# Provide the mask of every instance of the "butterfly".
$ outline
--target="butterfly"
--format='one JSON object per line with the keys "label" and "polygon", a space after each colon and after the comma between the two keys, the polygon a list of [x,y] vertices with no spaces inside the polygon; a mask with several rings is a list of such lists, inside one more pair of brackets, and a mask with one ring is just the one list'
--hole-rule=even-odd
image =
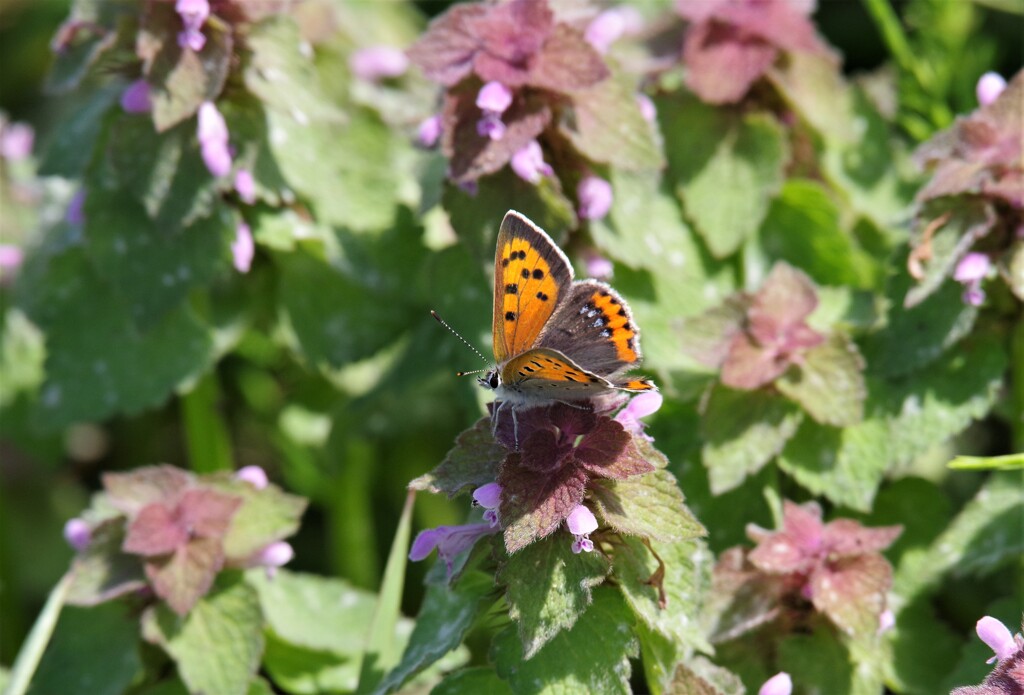
{"label": "butterfly", "polygon": [[608,284],[592,279],[575,281],[571,264],[549,235],[520,213],[511,210],[505,215],[499,230],[495,258],[493,320],[493,350],[497,367],[478,380],[483,387],[494,390],[499,405],[523,406],[560,401],[579,401],[613,391],[639,392],[657,389],[650,380],[625,376],[627,371],[641,362],[639,331],[624,300]]}

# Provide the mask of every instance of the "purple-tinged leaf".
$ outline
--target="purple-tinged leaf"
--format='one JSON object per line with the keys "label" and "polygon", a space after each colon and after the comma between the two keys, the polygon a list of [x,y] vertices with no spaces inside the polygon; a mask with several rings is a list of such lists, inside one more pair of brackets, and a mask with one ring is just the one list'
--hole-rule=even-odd
{"label": "purple-tinged leaf", "polygon": [[198,488],[185,491],[178,505],[178,513],[181,522],[191,535],[222,540],[228,529],[234,515],[242,503],[242,498],[206,488]]}
{"label": "purple-tinged leaf", "polygon": [[454,446],[448,453],[443,461],[432,471],[412,481],[408,486],[415,490],[425,490],[436,493],[445,493],[450,498],[470,487],[477,487],[496,481],[500,464],[507,453],[506,449],[495,441],[491,429],[491,417],[484,417],[477,421],[474,426],[459,435]]}
{"label": "purple-tinged leaf", "polygon": [[686,78],[687,86],[705,102],[713,104],[729,104],[738,102],[744,97],[754,83],[771,67],[778,55],[778,50],[762,39],[748,35],[736,28],[712,23],[703,23],[688,30],[684,44],[683,60],[688,69]]}
{"label": "purple-tinged leaf", "polygon": [[170,465],[160,465],[141,468],[127,473],[105,473],[102,478],[110,503],[117,509],[130,516],[134,515],[145,506],[155,502],[171,502],[185,489],[195,483],[195,477],[190,473]]}
{"label": "purple-tinged leaf", "polygon": [[619,422],[603,418],[596,428],[584,435],[574,450],[574,458],[591,474],[609,478],[622,478],[654,470],[640,455],[635,446],[631,447],[632,437]]}
{"label": "purple-tinged leaf", "polygon": [[[590,88],[608,78],[610,73],[602,58],[577,29],[564,24],[557,24],[547,39],[539,53],[536,54],[531,64],[528,83],[532,86],[561,93],[571,93]],[[635,106],[635,100],[627,103]]]}
{"label": "purple-tinged leaf", "polygon": [[779,615],[785,584],[781,577],[763,574],[748,561],[746,549],[733,546],[720,554],[712,575],[712,588],[710,594],[715,623],[709,639],[715,643],[729,641],[775,619]]}
{"label": "purple-tinged leaf", "polygon": [[169,554],[188,541],[189,533],[186,526],[180,522],[175,509],[163,503],[152,503],[141,509],[131,522],[122,549],[126,552],[148,557]]}
{"label": "purple-tinged leaf", "polygon": [[823,530],[822,542],[828,549],[830,556],[842,557],[859,555],[880,552],[887,549],[901,534],[903,530],[902,526],[874,527],[870,528],[862,526],[859,522],[849,519],[841,518],[828,523]]}
{"label": "purple-tinged leaf", "polygon": [[867,390],[864,378],[864,361],[852,340],[844,334],[836,333],[827,338],[825,342],[809,349],[795,368],[789,369],[776,383],[776,387],[785,395],[796,402],[813,418],[819,423],[841,427],[854,425],[862,420]]}
{"label": "purple-tinged leaf", "polygon": [[705,366],[719,368],[726,358],[733,339],[742,329],[744,319],[749,307],[750,297],[744,294],[737,294],[730,297],[721,305],[714,307],[699,315],[685,319],[680,325],[680,331],[683,344],[683,351]]}
{"label": "purple-tinged leaf", "polygon": [[784,503],[782,529],[775,532],[765,531],[753,525],[748,525],[747,535],[758,544],[749,554],[748,558],[753,565],[762,571],[773,574],[783,574],[808,571],[816,564],[816,552],[821,549],[824,526],[821,519],[821,508],[815,503],[800,505],[788,501]]}
{"label": "purple-tinged leaf", "polygon": [[892,568],[886,559],[876,554],[866,554],[853,557],[846,557],[834,562],[827,562],[813,573],[810,580],[811,599],[816,609],[823,613],[848,634],[855,635],[871,635],[878,631],[879,618],[886,605],[886,595],[892,584]]}
{"label": "purple-tinged leaf", "polygon": [[543,477],[521,465],[519,454],[509,454],[502,465],[498,480],[503,492],[499,516],[504,526],[504,538],[507,551],[511,554],[554,532],[574,508],[583,502],[587,477],[585,472],[579,467],[568,465]]}
{"label": "purple-tinged leaf", "polygon": [[410,59],[422,69],[426,76],[448,87],[454,86],[473,71],[473,59],[479,47],[474,24],[488,14],[487,6],[473,4],[455,5],[431,22],[427,30],[407,52]]}
{"label": "purple-tinged leaf", "polygon": [[191,539],[185,544],[180,546],[170,555],[148,560],[145,564],[145,570],[155,593],[166,602],[169,607],[179,615],[186,615],[200,598],[208,592],[223,564],[224,557],[221,539],[197,537]]}

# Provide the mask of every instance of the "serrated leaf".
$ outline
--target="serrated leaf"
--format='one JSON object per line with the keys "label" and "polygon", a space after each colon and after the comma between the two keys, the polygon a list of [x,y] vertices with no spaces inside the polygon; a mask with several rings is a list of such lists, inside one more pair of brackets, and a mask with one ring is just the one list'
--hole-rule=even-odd
{"label": "serrated leaf", "polygon": [[213,356],[212,339],[208,330],[187,306],[169,313],[147,331],[142,331],[136,326],[124,301],[88,265],[80,249],[73,249],[44,259],[28,273],[35,276],[22,287],[31,318],[47,332],[47,378],[42,388],[37,413],[41,425],[52,430],[77,421],[98,421],[117,413],[131,414],[163,403],[178,386],[203,372]]}
{"label": "serrated leaf", "polygon": [[631,171],[658,169],[664,166],[664,159],[655,137],[655,127],[644,119],[637,102],[631,78],[612,76],[587,89],[575,91],[572,96],[575,118],[570,129],[568,121],[562,120],[560,127],[580,153],[592,161],[610,165],[620,170]]}
{"label": "serrated leaf", "polygon": [[608,561],[598,552],[572,554],[571,537],[567,534],[557,534],[539,541],[508,557],[498,574],[498,582],[505,585],[510,617],[518,623],[517,658],[530,659],[545,645],[562,632],[572,627],[582,615],[586,614],[592,601],[592,589],[603,581],[609,569]]}
{"label": "serrated leaf", "polygon": [[720,259],[731,254],[758,229],[768,210],[769,202],[782,184],[784,167],[790,156],[781,126],[769,114],[751,113],[740,118],[689,98],[682,104],[664,104],[658,109],[665,117],[666,150],[670,159],[670,168],[677,178],[679,194],[686,212],[714,255]]}
{"label": "serrated leaf", "polygon": [[119,695],[127,690],[142,668],[138,650],[138,623],[129,606],[121,601],[86,609],[67,607],[62,611],[50,641],[33,677],[28,690],[29,695],[48,695],[52,693],[89,693],[93,695]]}
{"label": "serrated leaf", "polygon": [[715,384],[702,407],[701,431],[704,442],[702,457],[708,472],[711,491],[717,495],[736,488],[749,476],[754,474],[778,454],[796,431],[803,419],[802,413],[793,405],[769,390],[739,391]]}
{"label": "serrated leaf", "polygon": [[990,204],[981,200],[968,200],[957,198],[953,202],[925,207],[918,215],[917,225],[920,229],[911,256],[916,267],[921,268],[924,276],[908,292],[904,301],[905,306],[913,307],[919,304],[936,290],[947,278],[952,276],[955,265],[973,245],[977,239],[987,234],[995,220],[994,212]]}
{"label": "serrated leaf", "polygon": [[159,604],[143,617],[143,633],[148,640],[161,646],[176,663],[178,673],[191,692],[216,693],[220,695],[245,695],[258,668],[264,644],[262,615],[256,591],[236,574],[224,575],[219,587],[199,601],[186,617],[179,618]]}
{"label": "serrated leaf", "polygon": [[841,427],[854,425],[862,420],[867,392],[863,376],[864,362],[853,342],[844,334],[834,333],[823,343],[806,352],[801,363],[795,368],[791,368],[774,384],[783,394],[800,404],[807,413],[819,423]]}
{"label": "serrated leaf", "polygon": [[414,628],[400,663],[387,675],[374,692],[380,694],[394,692],[412,677],[458,647],[494,589],[494,582],[488,575],[478,574],[466,574],[454,588],[444,583],[429,586]]}
{"label": "serrated leaf", "polygon": [[208,486],[241,499],[241,503],[231,520],[231,524],[223,540],[225,557],[229,561],[243,561],[271,543],[293,535],[299,528],[300,520],[309,502],[303,498],[288,494],[273,484],[258,490],[248,483],[226,476],[205,482]]}
{"label": "serrated leaf", "polygon": [[144,587],[146,583],[140,558],[122,552],[121,548],[125,534],[123,519],[111,519],[93,528],[89,546],[72,561],[70,573],[71,578],[66,601],[70,605],[91,606],[128,594]]}
{"label": "serrated leaf", "polygon": [[311,650],[352,657],[361,654],[376,604],[376,597],[369,592],[354,587],[344,580],[294,572],[279,569],[272,580],[267,577],[261,568],[246,573],[246,581],[257,590],[259,601],[268,626],[279,640]]}
{"label": "serrated leaf", "polygon": [[510,454],[502,465],[497,482],[502,486],[501,504],[498,517],[502,520],[504,542],[507,552],[515,553],[554,533],[575,507],[583,503],[588,476],[585,471],[572,460],[544,476],[521,465],[518,454]]}
{"label": "serrated leaf", "polygon": [[101,502],[109,502],[112,507],[130,516],[134,516],[144,507],[153,503],[172,503],[182,491],[195,484],[196,478],[192,473],[167,464],[148,466],[121,473],[115,472],[103,473],[102,480],[107,497]]}
{"label": "serrated leaf", "polygon": [[207,41],[200,52],[180,46],[175,32],[169,29],[179,24],[179,18],[170,3],[155,3],[147,6],[143,15],[138,42],[139,57],[143,59],[145,72],[150,88],[153,123],[158,131],[164,131],[192,116],[204,101],[215,101],[223,89],[230,67],[234,42],[230,25],[222,22],[207,22],[202,29]]}
{"label": "serrated leaf", "polygon": [[124,89],[124,84],[113,82],[102,88],[88,91],[67,107],[65,118],[55,130],[54,135],[43,152],[38,171],[40,176],[61,176],[70,179],[80,177],[93,158],[96,141],[102,131],[107,114]]}
{"label": "serrated leaf", "polygon": [[806,419],[788,442],[778,458],[778,466],[814,495],[823,495],[836,504],[862,511],[870,510],[872,501],[890,460],[889,429],[883,420],[871,418],[851,427],[841,429],[821,425]]}
{"label": "serrated leaf", "polygon": [[431,695],[477,695],[482,692],[491,695],[513,695],[513,692],[507,682],[501,679],[494,670],[484,667],[473,667],[458,671],[447,676],[431,690]]}
{"label": "serrated leaf", "polygon": [[179,546],[169,555],[147,559],[145,563],[146,574],[156,595],[163,599],[171,609],[179,615],[184,616],[194,609],[196,602],[208,592],[223,564],[224,558],[221,539],[196,537]]}
{"label": "serrated leaf", "polygon": [[623,600],[613,588],[601,587],[594,591],[593,605],[583,614],[571,630],[560,633],[529,660],[523,662],[521,642],[514,628],[509,628],[498,634],[492,644],[491,655],[499,675],[510,683],[514,692],[522,694],[600,693],[610,695],[630,693],[629,680],[630,671],[629,658],[637,653],[637,641],[630,627],[631,615]]}
{"label": "serrated leaf", "polygon": [[704,536],[707,532],[686,506],[683,494],[676,479],[668,470],[659,469],[652,472],[622,480],[600,480],[591,486],[590,492],[602,518],[616,531],[638,537],[666,541],[681,541]]}
{"label": "serrated leaf", "polygon": [[839,206],[825,187],[816,181],[801,179],[789,179],[784,183],[778,196],[772,202],[759,231],[759,241],[766,254],[773,260],[783,260],[801,269],[819,284],[848,286],[866,289],[873,287],[880,278],[882,268],[875,259],[859,247],[854,237],[842,224]]}
{"label": "serrated leaf", "polygon": [[712,555],[703,542],[693,539],[668,543],[653,541],[648,544],[637,538],[625,537],[614,547],[613,562],[613,574],[628,604],[637,617],[651,629],[672,640],[678,655],[691,654],[695,651],[710,651],[700,619],[711,577]]}
{"label": "serrated leaf", "polygon": [[182,228],[149,219],[141,206],[115,192],[92,189],[87,197],[85,233],[89,243],[88,251],[95,266],[118,291],[128,305],[133,321],[144,331],[155,326],[171,312],[180,308],[193,288],[209,283],[220,273],[227,270],[230,242],[234,235],[234,226],[226,209],[219,209],[211,216]]}
{"label": "serrated leaf", "polygon": [[487,416],[477,421],[473,427],[461,433],[443,461],[432,471],[413,480],[409,485],[410,489],[425,490],[435,493],[446,493],[450,499],[470,486],[474,488],[493,482],[497,479],[498,469],[507,452],[493,437],[491,417]]}

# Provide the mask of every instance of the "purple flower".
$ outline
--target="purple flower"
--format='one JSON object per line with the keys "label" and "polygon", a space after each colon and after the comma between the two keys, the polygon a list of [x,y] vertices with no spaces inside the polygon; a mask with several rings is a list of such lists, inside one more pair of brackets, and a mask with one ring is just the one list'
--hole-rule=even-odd
{"label": "purple flower", "polygon": [[22,250],[16,246],[8,244],[0,244],[0,269],[7,271],[12,271],[17,269],[22,263],[24,255]]}
{"label": "purple flower", "polygon": [[67,521],[63,530],[63,536],[68,545],[78,552],[84,551],[88,546],[91,541],[91,528],[87,522],[80,518],[75,517]]}
{"label": "purple flower", "polygon": [[986,615],[976,623],[976,631],[980,639],[994,651],[995,655],[986,662],[1002,661],[1012,656],[1018,649],[1015,639],[1007,627],[1000,620]]}
{"label": "purple flower", "polygon": [[178,43],[181,48],[189,48],[193,51],[198,52],[205,46],[206,38],[200,30],[210,15],[210,9],[208,0],[177,0],[175,9],[181,18],[184,30],[178,34]]}
{"label": "purple flower", "polygon": [[987,106],[995,101],[1005,89],[1007,85],[1006,80],[1000,75],[994,72],[987,72],[980,77],[976,86],[976,94],[978,102],[982,106]]}
{"label": "purple flower", "polygon": [[0,157],[9,161],[19,161],[28,158],[31,154],[34,143],[34,129],[27,123],[14,122],[3,124],[0,130]]}
{"label": "purple flower", "polygon": [[255,465],[250,465],[237,470],[234,475],[235,478],[248,483],[258,490],[266,488],[268,484],[268,476],[262,467]]}
{"label": "purple flower", "polygon": [[618,8],[611,8],[600,13],[590,22],[585,31],[585,38],[598,52],[603,54],[607,52],[612,44],[624,35],[626,28],[625,19]]}
{"label": "purple flower", "polygon": [[612,277],[614,272],[614,264],[608,259],[595,251],[589,251],[585,256],[585,264],[588,276],[599,279],[608,279]]}
{"label": "purple flower", "polygon": [[643,434],[644,423],[640,419],[656,412],[661,406],[663,402],[663,396],[657,391],[648,391],[632,398],[626,406],[614,417],[626,430],[635,434],[641,435],[650,440],[651,438]]}
{"label": "purple flower", "polygon": [[417,136],[417,143],[424,148],[433,148],[437,143],[440,138],[443,129],[440,115],[434,115],[422,121],[418,127]]}
{"label": "purple flower", "polygon": [[477,133],[482,137],[486,137],[496,141],[503,138],[506,131],[506,127],[500,116],[494,113],[486,112],[477,123]]}
{"label": "purple flower", "polygon": [[413,561],[420,561],[426,558],[436,548],[439,556],[446,564],[449,574],[452,569],[454,559],[463,552],[471,548],[480,538],[497,532],[499,529],[485,523],[450,526],[442,526],[422,531],[417,536],[413,543],[408,558]]}
{"label": "purple flower", "polygon": [[478,93],[476,101],[477,107],[486,112],[490,112],[500,115],[506,111],[511,104],[513,99],[513,95],[510,89],[498,81],[490,81],[483,85]]}
{"label": "purple flower", "polygon": [[246,223],[242,222],[236,228],[236,236],[231,246],[234,267],[241,273],[248,273],[254,256],[254,242],[250,227]]}
{"label": "purple flower", "polygon": [[359,49],[353,52],[349,59],[349,68],[356,77],[368,81],[377,81],[382,79],[398,77],[405,73],[408,68],[408,59],[403,51],[389,46],[378,45]]}
{"label": "purple flower", "polygon": [[538,183],[543,176],[551,176],[554,172],[550,165],[544,161],[542,148],[536,140],[532,140],[525,146],[512,155],[510,162],[513,171],[521,178],[533,184]]}
{"label": "purple flower", "polygon": [[882,634],[892,629],[895,625],[896,620],[893,611],[889,609],[885,609],[879,616],[879,623],[878,634]]}
{"label": "purple flower", "polygon": [[657,110],[653,101],[646,94],[640,93],[636,95],[636,100],[642,115],[645,120],[650,123],[654,123],[657,117]]}
{"label": "purple flower", "polygon": [[488,522],[492,528],[499,526],[498,509],[500,502],[501,486],[497,483],[490,483],[476,489],[473,493],[474,505],[482,506],[486,510],[483,515],[484,520]]}
{"label": "purple flower", "polygon": [[473,180],[464,181],[457,184],[459,189],[463,191],[471,197],[475,197],[478,194],[479,188],[477,181]]}
{"label": "purple flower", "polygon": [[277,569],[290,562],[295,556],[294,550],[289,543],[282,541],[277,541],[269,544],[255,554],[250,560],[248,564],[251,567],[265,567],[267,576],[270,580],[275,576]]}
{"label": "purple flower", "polygon": [[84,188],[80,188],[72,197],[68,204],[65,214],[65,221],[69,224],[79,226],[85,224],[84,205],[86,192]]}
{"label": "purple flower", "polygon": [[976,252],[967,253],[958,263],[953,274],[953,279],[964,285],[964,291],[962,297],[963,302],[971,306],[979,306],[984,302],[985,294],[981,286],[982,281],[988,273],[991,266],[991,262],[987,254]]}
{"label": "purple flower", "polygon": [[780,672],[766,681],[759,690],[757,695],[789,695],[792,691],[792,680],[788,673],[784,672]]}
{"label": "purple flower", "polygon": [[592,175],[587,175],[577,185],[577,195],[579,202],[579,214],[582,219],[595,220],[601,219],[607,215],[612,205],[613,195],[611,184],[605,179]]}
{"label": "purple flower", "polygon": [[239,169],[236,173],[234,183],[235,189],[242,201],[252,206],[256,199],[255,182],[252,173],[247,169]]}
{"label": "purple flower", "polygon": [[138,79],[133,82],[125,89],[120,98],[120,105],[125,112],[133,114],[139,114],[151,112],[152,106],[150,95],[150,88],[147,82],[143,79]]}
{"label": "purple flower", "polygon": [[571,511],[566,519],[567,527],[574,537],[572,545],[572,552],[576,554],[583,552],[591,552],[594,548],[593,542],[589,539],[589,534],[598,528],[597,520],[591,511],[585,505],[579,505]]}
{"label": "purple flower", "polygon": [[200,144],[202,157],[209,171],[215,176],[224,176],[229,173],[232,165],[232,158],[228,147],[229,137],[225,120],[212,102],[207,101],[202,104],[198,111],[198,127],[197,134]]}

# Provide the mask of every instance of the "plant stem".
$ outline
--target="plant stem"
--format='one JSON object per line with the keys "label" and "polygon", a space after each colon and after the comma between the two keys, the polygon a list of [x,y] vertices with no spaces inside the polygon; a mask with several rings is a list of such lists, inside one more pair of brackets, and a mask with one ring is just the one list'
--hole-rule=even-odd
{"label": "plant stem", "polygon": [[915,78],[919,85],[925,88],[930,87],[930,80],[923,74],[917,62],[898,18],[889,1],[890,0],[864,0],[866,8],[873,19],[889,50],[901,68]]}
{"label": "plant stem", "polygon": [[1010,370],[1010,379],[1011,401],[1010,405],[1011,421],[1011,441],[1015,452],[1024,452],[1024,311],[1018,311],[1018,317],[1010,337]]}
{"label": "plant stem", "polygon": [[230,438],[223,418],[218,408],[219,389],[216,379],[216,372],[214,371],[201,378],[193,389],[181,398],[182,416],[186,437],[190,463],[193,470],[199,473],[206,473],[222,470],[230,470],[234,467],[233,463]]}
{"label": "plant stem", "polygon": [[67,572],[59,581],[51,591],[46,603],[36,620],[14,663],[4,695],[24,695],[28,688],[53,633],[71,585],[71,573]]}

